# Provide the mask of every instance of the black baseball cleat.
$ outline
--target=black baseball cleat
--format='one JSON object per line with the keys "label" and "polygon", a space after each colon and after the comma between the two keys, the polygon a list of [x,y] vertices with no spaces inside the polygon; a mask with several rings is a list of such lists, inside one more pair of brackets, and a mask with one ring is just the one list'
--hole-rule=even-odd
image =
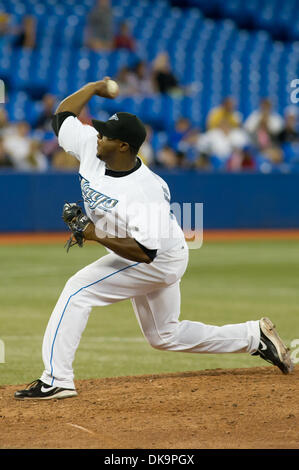
{"label": "black baseball cleat", "polygon": [[263,359],[272,364],[278,367],[284,374],[288,374],[292,371],[294,366],[291,360],[289,349],[285,346],[275,329],[275,325],[271,321],[269,318],[264,317],[259,321],[260,327],[260,343],[258,349],[251,355],[259,355]]}
{"label": "black baseball cleat", "polygon": [[14,398],[20,400],[41,400],[60,399],[72,397],[77,396],[76,390],[72,389],[67,389],[59,387],[55,387],[48,385],[44,383],[40,380],[36,380],[30,383],[26,389],[15,392]]}

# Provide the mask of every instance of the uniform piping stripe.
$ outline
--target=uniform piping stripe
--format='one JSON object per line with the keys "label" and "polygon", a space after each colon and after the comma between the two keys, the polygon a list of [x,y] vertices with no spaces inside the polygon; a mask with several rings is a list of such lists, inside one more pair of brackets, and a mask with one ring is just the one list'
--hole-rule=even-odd
{"label": "uniform piping stripe", "polygon": [[51,349],[50,363],[51,367],[51,375],[52,379],[51,386],[53,385],[55,378],[53,374],[53,366],[52,362],[53,360],[53,356],[54,346],[58,331],[66,310],[71,299],[73,297],[83,290],[104,280],[114,275],[131,267],[133,267],[139,264],[139,262],[132,265],[127,266],[104,277],[87,285],[82,287],[77,291],[73,294],[70,295],[68,299],[64,308],[57,327],[54,337]]}

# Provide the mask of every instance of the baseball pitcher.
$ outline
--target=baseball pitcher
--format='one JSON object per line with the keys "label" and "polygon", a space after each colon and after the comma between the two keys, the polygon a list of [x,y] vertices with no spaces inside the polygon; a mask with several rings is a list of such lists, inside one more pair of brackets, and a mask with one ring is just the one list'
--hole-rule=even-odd
{"label": "baseball pitcher", "polygon": [[102,80],[88,84],[61,102],[53,118],[53,127],[61,147],[74,155],[80,161],[79,174],[84,210],[77,203],[65,203],[62,215],[72,234],[67,244],[67,249],[76,244],[82,246],[87,241],[92,240],[104,246],[108,253],[72,276],[65,285],[50,318],[44,337],[42,351],[44,370],[40,378],[31,383],[26,389],[15,392],[15,399],[48,399],[72,397],[77,395],[72,364],[90,313],[94,306],[104,306],[126,299],[130,299],[142,333],[150,345],[161,350],[194,353],[246,353],[259,356],[276,366],[287,375],[293,367],[288,350],[278,335],[273,324],[268,318],[221,326],[214,326],[192,321],[180,321],[180,281],[188,265],[188,249],[183,232],[170,210],[170,192],[166,182],[144,165],[137,154],[146,136],[145,127],[137,116],[124,112],[117,112],[105,122],[94,120],[92,126],[82,124],[77,117],[85,105],[94,95],[112,99],[117,95],[109,86],[109,77]]}

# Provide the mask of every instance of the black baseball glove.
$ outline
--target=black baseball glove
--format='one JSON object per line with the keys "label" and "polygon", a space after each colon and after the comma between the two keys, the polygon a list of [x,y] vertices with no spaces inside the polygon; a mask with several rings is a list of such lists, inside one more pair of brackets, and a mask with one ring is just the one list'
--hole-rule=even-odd
{"label": "black baseball glove", "polygon": [[76,203],[64,203],[62,217],[64,221],[68,226],[71,232],[72,232],[70,237],[65,246],[67,251],[68,252],[71,247],[77,244],[81,247],[83,247],[84,239],[84,231],[88,225],[91,221],[84,213],[81,207]]}

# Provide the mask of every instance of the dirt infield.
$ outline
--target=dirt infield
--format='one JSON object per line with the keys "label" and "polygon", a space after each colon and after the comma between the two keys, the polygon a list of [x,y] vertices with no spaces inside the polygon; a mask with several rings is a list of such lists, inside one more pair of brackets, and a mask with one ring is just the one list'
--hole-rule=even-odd
{"label": "dirt infield", "polygon": [[[299,230],[295,229],[293,230],[205,230],[203,234],[203,241],[226,241],[255,240],[262,240],[266,239],[275,240],[299,240]],[[0,245],[25,244],[61,243],[65,243],[69,236],[69,232],[54,232],[50,233],[0,233]],[[186,233],[186,239],[192,240],[192,234]]]}
{"label": "dirt infield", "polygon": [[12,398],[17,386],[2,386],[0,400],[0,448],[5,449],[27,448],[62,449],[251,449],[299,449],[299,403],[298,399],[299,369],[298,365],[292,374],[285,376],[273,367],[227,370],[220,369],[181,373],[87,380],[76,382],[78,397],[64,400],[42,401],[17,401]]}

